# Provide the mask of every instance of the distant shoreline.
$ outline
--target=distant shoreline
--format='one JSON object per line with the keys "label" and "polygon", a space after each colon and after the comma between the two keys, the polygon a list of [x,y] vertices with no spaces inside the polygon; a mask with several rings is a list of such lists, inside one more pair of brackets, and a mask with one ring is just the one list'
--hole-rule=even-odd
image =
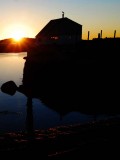
{"label": "distant shoreline", "polygon": [[59,50],[64,49],[68,49],[66,50],[71,51],[72,47],[74,50],[75,48],[79,49],[74,51],[90,51],[88,52],[94,51],[94,49],[99,51],[99,49],[105,49],[109,51],[109,48],[115,49],[120,48],[120,38],[109,38],[101,39],[85,40],[81,40],[80,42],[73,45],[74,44],[67,44],[63,45],[55,44],[38,44],[36,43],[34,38],[30,38],[32,39],[25,39],[23,42],[19,43],[11,43],[11,41],[9,40],[5,40],[5,43],[4,41],[0,42],[0,53],[13,52],[28,52],[34,49],[41,50],[41,47],[44,46],[48,48],[50,47],[51,49],[53,46],[53,49],[57,47]]}

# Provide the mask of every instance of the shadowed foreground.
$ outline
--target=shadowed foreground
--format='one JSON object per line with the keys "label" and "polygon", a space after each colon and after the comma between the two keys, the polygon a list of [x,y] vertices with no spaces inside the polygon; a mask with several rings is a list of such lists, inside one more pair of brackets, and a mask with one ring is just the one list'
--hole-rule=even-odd
{"label": "shadowed foreground", "polygon": [[[106,46],[103,50],[103,44],[98,47],[94,47],[92,58],[88,56],[82,57],[78,53],[78,52],[74,55],[70,52],[45,52],[44,53],[33,50],[33,52],[28,52],[28,56],[26,58],[23,75],[23,84],[18,87],[15,84],[12,88],[13,93],[9,92],[13,95],[17,90],[27,96],[31,103],[27,105],[29,109],[32,108],[32,98],[38,98],[45,104],[52,109],[58,112],[63,115],[73,110],[88,114],[114,114],[119,114],[119,96],[117,90],[119,90],[119,66],[119,60],[117,55],[114,49],[114,47],[110,47],[109,51],[104,55]],[[39,131],[30,130],[30,132],[24,133],[10,133],[0,136],[0,153],[4,155],[4,157],[9,156],[9,155],[13,157],[17,154],[17,158],[24,158],[26,155],[28,159],[32,156],[42,159],[61,159],[63,158],[80,159],[81,157],[93,159],[104,158],[110,158],[113,156],[119,158],[120,156],[119,152],[120,134],[120,118],[116,116],[115,118],[108,119],[80,125],[66,126],[54,128],[51,128],[47,130],[37,130]],[[4,84],[0,90],[8,91],[8,86],[4,88]],[[98,53],[99,49],[104,52],[96,55],[95,53]],[[114,55],[109,53],[110,50],[113,51]],[[28,115],[32,115],[30,111],[28,111]],[[89,51],[87,48],[83,53],[87,53],[85,51]]]}
{"label": "shadowed foreground", "polygon": [[26,133],[7,133],[3,136],[2,134],[0,137],[0,153],[4,155],[4,157],[9,156],[13,156],[18,155],[18,158],[28,156],[26,157],[30,157],[32,156],[44,159],[45,158],[49,159],[68,158],[76,159],[84,156],[84,158],[89,156],[89,158],[95,158],[102,157],[100,158],[114,156],[114,158],[120,156],[119,154],[120,132],[120,118],[110,118],[112,119],[98,121],[81,125],[65,126],[54,128],[53,128],[46,130],[36,130],[33,134],[29,135]]}

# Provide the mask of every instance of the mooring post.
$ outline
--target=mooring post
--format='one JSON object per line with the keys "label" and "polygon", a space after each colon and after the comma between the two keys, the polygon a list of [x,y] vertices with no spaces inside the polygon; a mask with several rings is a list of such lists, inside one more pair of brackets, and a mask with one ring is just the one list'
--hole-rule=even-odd
{"label": "mooring post", "polygon": [[114,38],[116,38],[116,29],[114,32]]}
{"label": "mooring post", "polygon": [[90,36],[90,31],[88,31],[88,41]]}

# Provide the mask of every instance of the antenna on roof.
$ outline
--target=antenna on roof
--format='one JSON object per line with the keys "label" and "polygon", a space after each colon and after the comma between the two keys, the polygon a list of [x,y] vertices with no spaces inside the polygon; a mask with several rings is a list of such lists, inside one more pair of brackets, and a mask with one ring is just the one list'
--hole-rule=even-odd
{"label": "antenna on roof", "polygon": [[64,12],[62,10],[62,18],[64,18]]}

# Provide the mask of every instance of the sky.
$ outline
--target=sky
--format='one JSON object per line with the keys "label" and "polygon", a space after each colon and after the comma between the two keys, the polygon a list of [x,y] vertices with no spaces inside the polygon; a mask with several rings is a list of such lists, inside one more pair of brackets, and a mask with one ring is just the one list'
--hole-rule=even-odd
{"label": "sky", "polygon": [[13,37],[18,34],[24,37],[34,38],[37,34],[49,21],[53,19],[62,18],[62,11],[64,11],[66,17],[82,25],[83,29],[82,36],[83,39],[87,39],[88,31],[90,31],[90,39],[98,37],[98,32],[99,34],[102,29],[103,35],[103,37],[112,37],[114,36],[114,32],[116,29],[116,36],[120,38],[120,0],[0,0],[0,40]]}

